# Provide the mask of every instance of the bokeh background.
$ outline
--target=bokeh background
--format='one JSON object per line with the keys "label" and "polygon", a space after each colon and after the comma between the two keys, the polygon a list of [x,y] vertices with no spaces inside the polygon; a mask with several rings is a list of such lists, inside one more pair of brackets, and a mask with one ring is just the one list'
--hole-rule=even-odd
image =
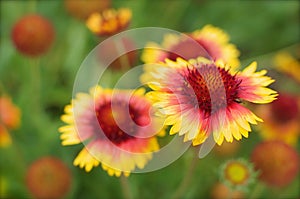
{"label": "bokeh background", "polygon": [[[70,190],[63,198],[123,198],[118,178],[109,176],[99,167],[88,173],[81,169],[72,165],[73,160],[82,147],[81,145],[65,147],[61,147],[58,130],[63,124],[60,119],[65,105],[69,103],[72,97],[73,81],[82,62],[89,53],[104,37],[100,39],[87,29],[84,21],[77,18],[70,14],[66,8],[64,1],[55,0],[31,1],[8,1],[1,1],[1,18],[0,90],[0,94],[9,96],[21,112],[20,128],[9,130],[12,142],[9,146],[0,148],[0,156],[1,198],[33,198],[25,183],[26,173],[31,163],[42,157],[51,156],[59,158],[70,170],[72,177]],[[183,32],[190,32],[209,24],[220,27],[230,35],[231,40],[241,52],[241,68],[245,67],[252,61],[258,61],[259,69],[265,68],[269,70],[268,74],[276,79],[276,83],[271,86],[277,90],[288,91],[299,96],[299,84],[287,75],[281,74],[274,69],[274,57],[279,51],[284,50],[299,58],[299,40],[300,36],[299,17],[299,1],[253,1],[243,0],[237,1],[179,0],[149,1],[143,0],[131,1],[112,0],[112,8],[126,7],[132,10],[132,18],[128,28],[151,27],[161,27],[168,28]],[[234,158],[243,158],[248,159],[254,147],[263,140],[255,126],[253,131],[248,138],[236,143],[237,148],[227,154],[218,153],[215,149],[203,159],[199,160],[190,182],[184,194],[184,198],[210,198],[213,187],[219,180],[218,169],[226,160]],[[189,150],[179,159],[164,169],[149,173],[141,174],[132,174],[128,179],[132,195],[136,198],[169,198],[177,189],[193,157],[193,150]],[[16,50],[11,39],[11,30],[16,21],[28,13],[38,13],[51,21],[55,31],[55,39],[49,51],[39,58],[31,58],[23,55]],[[264,185],[255,198],[300,198],[299,188],[300,186],[299,173],[294,180],[283,188],[272,188]],[[299,152],[300,144],[298,140],[293,147]],[[135,64],[143,63],[138,59]],[[254,191],[254,184],[249,191]]]}

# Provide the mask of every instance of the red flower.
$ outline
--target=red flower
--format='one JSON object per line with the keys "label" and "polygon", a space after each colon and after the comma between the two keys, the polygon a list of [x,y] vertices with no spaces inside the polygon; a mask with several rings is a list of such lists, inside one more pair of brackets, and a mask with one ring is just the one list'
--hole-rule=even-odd
{"label": "red flower", "polygon": [[268,141],[261,143],[255,147],[251,155],[251,159],[255,166],[255,169],[260,171],[260,175],[259,178],[267,184],[271,186],[280,187],[287,185],[296,177],[299,170],[299,155],[295,149],[285,143],[281,141]]}
{"label": "red flower", "polygon": [[53,26],[49,20],[39,15],[31,14],[32,15],[23,16],[14,26],[12,30],[11,36],[14,44],[18,51],[25,55],[32,57],[40,56],[48,51],[50,47],[53,42],[55,35]]}

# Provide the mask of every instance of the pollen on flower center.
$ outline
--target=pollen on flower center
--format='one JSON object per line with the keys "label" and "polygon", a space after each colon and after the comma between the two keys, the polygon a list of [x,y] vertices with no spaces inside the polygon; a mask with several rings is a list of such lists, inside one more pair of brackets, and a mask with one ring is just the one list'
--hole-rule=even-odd
{"label": "pollen on flower center", "polygon": [[187,73],[184,75],[187,82],[192,88],[194,93],[191,94],[196,96],[197,99],[192,100],[194,101],[192,102],[199,105],[197,106],[207,114],[213,113],[222,108],[224,108],[238,100],[238,92],[240,81],[234,76],[229,73],[229,71],[224,69],[225,68],[220,68],[213,64],[202,64],[195,67],[187,69]]}
{"label": "pollen on flower center", "polygon": [[117,102],[112,104],[111,102],[103,104],[96,109],[96,114],[98,122],[103,132],[108,139],[115,144],[120,144],[130,139],[134,139],[134,135],[138,129],[138,125],[143,126],[147,125],[147,122],[141,118],[148,118],[143,114],[142,110],[137,109],[132,105],[128,105],[128,103],[121,102]]}

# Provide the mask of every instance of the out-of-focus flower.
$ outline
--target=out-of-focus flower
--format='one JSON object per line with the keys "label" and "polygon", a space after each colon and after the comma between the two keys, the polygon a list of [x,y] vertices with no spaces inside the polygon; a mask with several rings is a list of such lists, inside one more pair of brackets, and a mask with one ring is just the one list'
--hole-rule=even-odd
{"label": "out-of-focus flower", "polygon": [[10,145],[11,143],[11,138],[8,131],[10,129],[16,129],[20,124],[20,112],[19,108],[14,105],[9,97],[4,96],[0,96],[0,147],[5,147]]}
{"label": "out-of-focus flower", "polygon": [[255,164],[255,169],[259,171],[259,178],[269,186],[278,187],[282,187],[287,185],[293,181],[297,176],[298,171],[299,173],[299,155],[295,149],[285,143],[281,141],[266,141],[257,145],[254,149],[251,155],[251,161]]}
{"label": "out-of-focus flower", "polygon": [[230,160],[225,163],[221,166],[220,173],[221,182],[225,185],[231,190],[242,190],[247,191],[250,185],[255,181],[257,174],[254,170],[253,165],[249,162],[243,159],[238,159],[236,160]]}
{"label": "out-of-focus flower", "polygon": [[277,70],[288,75],[298,82],[300,83],[300,62],[295,58],[288,53],[286,52],[281,52],[277,54],[274,59],[274,63]]}
{"label": "out-of-focus flower", "polygon": [[22,17],[14,26],[12,30],[11,36],[14,44],[18,51],[23,54],[32,57],[36,57],[42,55],[48,51],[50,47],[54,40],[55,34],[53,26],[50,21],[42,16],[35,14],[31,14]]}
{"label": "out-of-focus flower", "polygon": [[101,12],[104,10],[109,8],[111,4],[111,0],[65,0],[64,3],[65,9],[73,16],[77,18],[82,20],[86,20],[92,13],[97,12]]}
{"label": "out-of-focus flower", "polygon": [[297,143],[300,132],[300,97],[295,95],[284,93],[280,93],[277,100],[270,104],[262,107],[258,110],[260,114],[264,119],[264,123],[260,127],[260,133],[264,140],[280,140],[292,145],[294,145]]}
{"label": "out-of-focus flower", "polygon": [[254,124],[262,120],[249,110],[240,104],[242,100],[262,104],[272,102],[277,96],[276,92],[266,87],[274,81],[269,77],[265,76],[266,70],[256,72],[257,65],[255,61],[241,72],[232,72],[229,67],[220,62],[215,62],[202,58],[195,60],[186,61],[178,57],[177,63],[167,59],[165,63],[155,64],[149,64],[144,67],[145,73],[141,76],[141,80],[144,84],[148,84],[152,91],[147,94],[155,102],[154,105],[160,112],[166,116],[165,125],[172,125],[170,132],[171,135],[177,133],[184,136],[184,141],[192,140],[194,146],[203,143],[212,133],[216,143],[221,145],[225,136],[226,142],[232,142],[234,138],[239,141],[243,136],[248,138],[248,133],[251,129],[249,123]]}
{"label": "out-of-focus flower", "polygon": [[72,104],[65,107],[65,113],[61,118],[67,125],[60,128],[62,145],[71,145],[81,143],[85,143],[85,147],[79,154],[74,161],[74,165],[79,166],[89,172],[92,168],[98,166],[100,162],[103,168],[111,176],[119,176],[123,173],[127,177],[136,167],[143,168],[152,157],[152,152],[158,151],[159,147],[155,134],[164,135],[164,129],[159,129],[162,123],[161,118],[153,116],[150,111],[152,106],[150,102],[144,95],[144,89],[139,89],[135,91],[127,90],[117,90],[103,89],[98,86],[90,90],[90,94],[79,93],[76,98],[72,100]]}
{"label": "out-of-focus flower", "polygon": [[228,187],[221,183],[216,183],[211,190],[211,195],[210,193],[211,199],[224,199],[228,198],[233,199],[242,199],[246,197],[242,191],[233,191],[228,188]]}
{"label": "out-of-focus flower", "polygon": [[[147,44],[144,51],[142,55],[142,60],[146,63],[155,63],[163,61],[167,58],[173,61],[180,57],[186,60],[193,59],[200,57],[205,57],[214,61],[221,60],[228,64],[232,67],[237,67],[240,63],[238,57],[240,53],[237,49],[233,44],[229,43],[229,37],[222,29],[215,27],[211,25],[207,25],[200,29],[195,31],[191,33],[185,33],[188,35],[181,36],[183,37],[174,34],[170,34],[166,35],[161,45],[152,42]],[[160,47],[166,50],[159,50]]]}
{"label": "out-of-focus flower", "polygon": [[223,142],[221,146],[217,145],[214,147],[214,152],[219,156],[229,156],[233,155],[239,150],[240,146],[240,142],[234,140],[232,143],[228,142]]}
{"label": "out-of-focus flower", "polygon": [[90,15],[86,22],[86,24],[90,31],[99,36],[109,36],[117,33],[122,31],[127,28],[131,20],[131,18],[132,14],[130,9],[125,8],[121,8],[117,10],[113,9],[107,9],[100,13],[94,13]]}
{"label": "out-of-focus flower", "polygon": [[33,197],[39,199],[43,199],[47,198],[56,199],[63,198],[67,194],[70,189],[71,185],[71,173],[69,169],[60,159],[53,157],[43,157],[33,162],[28,169],[26,175],[26,185]]}
{"label": "out-of-focus flower", "polygon": [[8,131],[7,130],[0,122],[0,147],[6,147],[10,145],[11,145],[12,141]]}
{"label": "out-of-focus flower", "polygon": [[[116,57],[116,58],[108,67],[114,70],[126,70],[133,67],[135,62],[137,61],[137,51],[131,50],[135,48],[135,44],[131,39],[124,37],[117,42],[113,40],[108,40],[105,42],[100,44],[102,45],[96,50],[100,51],[97,54],[98,57],[100,62],[105,62],[105,63],[109,62],[107,60],[111,59],[112,57]],[[130,51],[126,53],[124,53],[126,51]]]}

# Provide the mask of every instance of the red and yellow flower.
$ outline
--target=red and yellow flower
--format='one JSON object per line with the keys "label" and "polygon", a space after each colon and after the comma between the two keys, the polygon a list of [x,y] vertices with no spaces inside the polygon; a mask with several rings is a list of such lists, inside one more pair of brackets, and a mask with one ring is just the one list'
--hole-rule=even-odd
{"label": "red and yellow flower", "polygon": [[260,128],[260,134],[264,140],[280,140],[292,145],[298,144],[297,143],[300,132],[300,96],[293,94],[284,93],[280,93],[277,100],[267,106],[261,107],[258,110],[264,119],[264,124],[259,126]]}
{"label": "red and yellow flower", "polygon": [[291,77],[295,80],[300,83],[300,63],[297,59],[287,52],[281,52],[275,55],[274,62],[275,68],[279,71]]}
{"label": "red and yellow flower", "polygon": [[0,147],[4,147],[10,145],[12,141],[8,130],[17,128],[20,124],[20,111],[18,107],[13,104],[10,98],[5,96],[1,96],[0,99]]}
{"label": "red and yellow flower", "polygon": [[205,57],[215,61],[222,60],[227,63],[232,67],[237,67],[240,63],[238,57],[240,53],[237,49],[233,44],[229,43],[229,36],[221,29],[217,27],[211,25],[207,25],[200,29],[195,31],[191,33],[186,33],[186,35],[181,35],[169,34],[165,35],[163,42],[159,44],[152,42],[147,44],[144,51],[142,55],[142,60],[146,63],[157,63],[166,59],[166,58],[175,61],[179,57],[180,57],[186,60],[192,59],[196,59],[198,57]]}
{"label": "red and yellow flower", "polygon": [[139,89],[135,91],[129,90],[116,90],[104,89],[98,86],[90,90],[90,94],[79,93],[75,99],[73,99],[71,104],[65,107],[65,113],[61,118],[67,125],[58,129],[61,133],[62,145],[71,145],[81,143],[86,145],[74,161],[74,165],[79,166],[89,172],[92,168],[97,166],[101,163],[103,169],[111,176],[120,176],[121,174],[128,176],[134,169],[138,168],[142,169],[152,157],[153,152],[158,150],[159,146],[155,135],[163,135],[165,129],[161,128],[163,123],[160,117],[155,117],[152,113],[151,103],[144,95],[144,89]]}
{"label": "red and yellow flower", "polygon": [[100,13],[97,12],[90,15],[86,22],[86,24],[90,31],[99,36],[109,36],[117,33],[122,31],[122,30],[126,29],[129,24],[130,23],[132,14],[130,9],[125,8],[121,8],[117,10],[113,9],[107,9]]}
{"label": "red and yellow flower", "polygon": [[252,131],[249,124],[257,124],[257,121],[262,122],[262,120],[241,104],[241,100],[262,104],[272,102],[278,94],[273,90],[265,87],[275,81],[269,77],[265,76],[266,70],[256,72],[257,63],[253,62],[241,72],[230,71],[230,67],[221,62],[216,62],[203,58],[188,61],[178,58],[176,62],[167,59],[165,63],[145,65],[145,73],[141,76],[141,80],[144,84],[148,84],[152,91],[147,94],[154,102],[154,106],[166,117],[165,124],[172,125],[170,132],[171,135],[177,133],[184,136],[184,141],[192,140],[194,146],[202,143],[212,134],[216,143],[221,145],[224,139],[228,142],[232,142],[234,138],[239,141],[243,136],[248,138],[248,132]]}

